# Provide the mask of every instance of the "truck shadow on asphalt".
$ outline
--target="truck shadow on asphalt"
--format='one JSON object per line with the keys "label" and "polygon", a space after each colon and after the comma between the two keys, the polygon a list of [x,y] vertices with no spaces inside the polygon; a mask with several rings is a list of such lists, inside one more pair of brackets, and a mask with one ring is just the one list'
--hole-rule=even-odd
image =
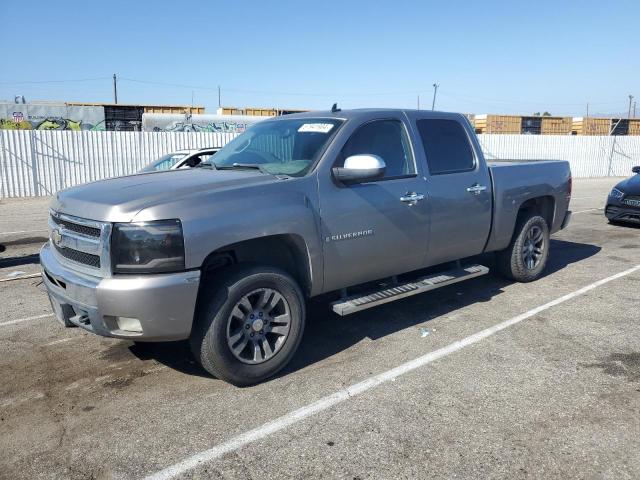
{"label": "truck shadow on asphalt", "polygon": [[[333,313],[326,298],[309,301],[307,305],[307,324],[301,345],[290,364],[274,378],[280,377],[323,361],[365,339],[376,340],[476,303],[487,302],[503,292],[503,288],[513,282],[490,274],[475,279],[448,286],[438,290],[400,300],[345,317],[341,317]],[[137,344],[129,347],[132,354],[143,360],[153,359],[169,367],[190,375],[210,376],[192,359],[187,342],[172,342],[173,343]],[[569,265],[596,255],[602,249],[595,245],[552,239],[550,256],[544,276],[552,275]],[[486,255],[472,259],[491,268],[492,256]]]}
{"label": "truck shadow on asphalt", "polygon": [[2,241],[0,244],[0,253],[4,253],[6,256],[0,257],[0,268],[12,267],[39,263],[39,254],[13,255],[12,254],[13,247],[18,247],[28,245],[37,245],[38,251],[42,245],[49,240],[45,237],[28,237],[28,238],[6,241]]}

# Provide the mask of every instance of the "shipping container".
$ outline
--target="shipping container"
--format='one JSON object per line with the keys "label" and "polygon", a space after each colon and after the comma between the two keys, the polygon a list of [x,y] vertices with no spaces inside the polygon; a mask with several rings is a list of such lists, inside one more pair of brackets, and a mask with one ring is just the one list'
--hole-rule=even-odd
{"label": "shipping container", "polygon": [[278,113],[276,109],[262,108],[247,108],[246,107],[244,115],[255,116],[276,116]]}
{"label": "shipping container", "polygon": [[541,125],[541,134],[546,135],[570,135],[572,132],[572,117],[544,117],[543,115]]}
{"label": "shipping container", "polygon": [[619,136],[622,135],[628,135],[629,129],[629,119],[611,119],[611,135]]}
{"label": "shipping container", "polygon": [[476,133],[499,134],[520,134],[522,126],[522,117],[513,115],[502,115],[480,114],[475,116],[474,122],[474,126]]}
{"label": "shipping container", "polygon": [[640,119],[630,119],[629,122],[629,128],[628,135],[633,135],[637,136],[640,135]]}
{"label": "shipping container", "polygon": [[292,109],[264,108],[260,108],[248,107],[244,108],[228,107],[219,107],[217,111],[217,115],[235,115],[258,116],[263,116],[267,117],[284,115],[288,114],[308,112],[310,110]]}
{"label": "shipping container", "polygon": [[530,117],[522,117],[521,122],[521,134],[530,134],[537,135],[541,134],[542,124],[542,118],[539,116],[534,116]]}
{"label": "shipping container", "polygon": [[179,114],[204,114],[205,108],[201,106],[191,106],[169,105],[143,105],[144,113],[156,113]]}
{"label": "shipping container", "polygon": [[115,131],[142,131],[142,120],[143,108],[138,106],[116,105],[109,105],[104,107],[106,130]]}
{"label": "shipping container", "polygon": [[589,135],[594,136],[609,135],[611,127],[611,118],[573,117],[572,126],[572,134],[577,135]]}
{"label": "shipping container", "polygon": [[106,103],[68,102],[65,105],[76,106],[98,106],[106,108],[110,107],[119,108],[141,108],[144,113],[161,113],[184,114],[205,114],[205,107],[201,106],[181,105],[131,104],[124,104],[120,103],[116,104]]}

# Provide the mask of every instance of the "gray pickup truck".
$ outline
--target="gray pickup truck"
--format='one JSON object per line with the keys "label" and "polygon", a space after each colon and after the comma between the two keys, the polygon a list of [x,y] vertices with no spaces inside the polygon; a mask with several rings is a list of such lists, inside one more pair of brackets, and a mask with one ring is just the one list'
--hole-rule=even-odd
{"label": "gray pickup truck", "polygon": [[327,302],[337,314],[344,315],[488,273],[489,269],[468,259],[484,252],[495,252],[495,267],[506,277],[523,283],[537,279],[543,271],[549,254],[549,235],[565,227],[570,219],[571,172],[566,161],[545,161],[487,164],[468,119],[458,114],[426,111],[368,109],[345,111],[337,110],[290,115],[260,122],[229,143],[199,168],[144,174],[99,181],[58,192],[50,205],[50,240],[41,250],[42,275],[57,317],[65,326],[78,326],[99,335],[138,341],[189,340],[195,357],[210,374],[237,385],[250,385],[272,376],[289,362],[300,343],[305,324],[305,299],[327,293]]}

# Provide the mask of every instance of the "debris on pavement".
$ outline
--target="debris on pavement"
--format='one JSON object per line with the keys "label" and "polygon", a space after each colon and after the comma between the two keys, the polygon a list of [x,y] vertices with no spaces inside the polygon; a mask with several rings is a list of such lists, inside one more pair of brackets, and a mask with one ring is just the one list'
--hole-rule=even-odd
{"label": "debris on pavement", "polygon": [[22,271],[13,271],[6,275],[7,278],[13,278],[21,276],[26,274],[26,272]]}

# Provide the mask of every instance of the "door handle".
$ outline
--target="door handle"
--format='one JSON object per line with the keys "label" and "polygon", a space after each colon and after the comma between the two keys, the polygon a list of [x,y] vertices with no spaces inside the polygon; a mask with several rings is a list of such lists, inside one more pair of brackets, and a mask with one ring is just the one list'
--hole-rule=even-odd
{"label": "door handle", "polygon": [[487,187],[483,185],[477,183],[467,188],[466,191],[475,195],[479,195],[482,192],[486,191]]}
{"label": "door handle", "polygon": [[410,205],[414,205],[419,201],[423,200],[425,198],[424,194],[422,194],[414,192],[407,192],[405,195],[400,197],[400,201],[404,203],[406,203]]}

